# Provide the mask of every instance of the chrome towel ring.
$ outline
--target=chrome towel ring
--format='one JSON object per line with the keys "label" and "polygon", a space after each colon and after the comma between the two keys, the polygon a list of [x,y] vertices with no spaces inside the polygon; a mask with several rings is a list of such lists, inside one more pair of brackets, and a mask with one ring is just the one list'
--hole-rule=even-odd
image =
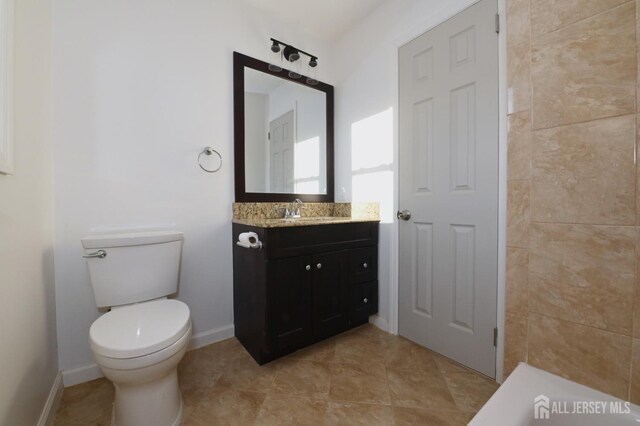
{"label": "chrome towel ring", "polygon": [[[222,158],[221,154],[217,151],[210,147],[205,147],[203,151],[198,155],[198,164],[202,170],[203,170],[209,173],[213,173],[216,172],[221,169],[222,165]],[[208,169],[203,166],[201,161],[202,155],[211,156],[212,154],[216,154],[219,158],[220,163],[217,168],[213,169]]]}

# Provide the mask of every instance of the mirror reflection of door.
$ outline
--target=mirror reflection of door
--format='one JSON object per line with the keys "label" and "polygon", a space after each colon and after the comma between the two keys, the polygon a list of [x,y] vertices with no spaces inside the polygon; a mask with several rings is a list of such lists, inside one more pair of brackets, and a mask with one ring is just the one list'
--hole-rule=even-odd
{"label": "mirror reflection of door", "polygon": [[269,187],[272,192],[281,193],[294,193],[294,110],[291,110],[269,123],[269,139],[270,171],[270,183]]}
{"label": "mirror reflection of door", "polygon": [[297,194],[327,194],[327,167],[326,148],[327,138],[326,115],[327,109],[325,93],[275,76],[246,68],[245,75],[244,119],[245,153],[245,183],[247,192],[258,193]]}

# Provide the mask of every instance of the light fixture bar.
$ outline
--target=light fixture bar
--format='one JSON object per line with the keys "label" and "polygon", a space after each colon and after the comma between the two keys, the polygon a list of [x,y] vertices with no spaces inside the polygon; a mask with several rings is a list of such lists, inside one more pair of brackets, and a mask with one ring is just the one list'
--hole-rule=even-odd
{"label": "light fixture bar", "polygon": [[297,51],[307,56],[311,59],[315,60],[317,63],[318,57],[302,50],[296,47],[280,41],[276,39],[272,38],[269,39],[273,42],[277,43],[283,46],[288,47]]}

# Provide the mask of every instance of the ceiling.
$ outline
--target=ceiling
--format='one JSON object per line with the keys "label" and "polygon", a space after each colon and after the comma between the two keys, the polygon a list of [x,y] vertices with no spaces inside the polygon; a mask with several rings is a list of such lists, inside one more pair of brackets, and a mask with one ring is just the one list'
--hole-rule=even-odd
{"label": "ceiling", "polygon": [[279,17],[284,22],[304,28],[306,32],[318,39],[325,41],[334,41],[349,30],[353,26],[359,23],[375,9],[387,0],[243,0],[247,3],[266,13]]}

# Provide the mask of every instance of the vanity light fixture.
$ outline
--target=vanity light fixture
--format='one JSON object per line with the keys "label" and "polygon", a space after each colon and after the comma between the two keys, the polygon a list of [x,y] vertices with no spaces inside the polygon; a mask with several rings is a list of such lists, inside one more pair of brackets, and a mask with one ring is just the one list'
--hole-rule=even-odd
{"label": "vanity light fixture", "polygon": [[[269,63],[269,69],[276,72],[280,72],[283,68],[283,58],[290,64],[286,67],[289,69],[288,75],[292,78],[298,79],[302,77],[301,70],[302,64],[301,55],[306,55],[309,59],[308,65],[309,75],[306,80],[307,84],[313,85],[317,85],[318,81],[316,78],[318,61],[318,57],[301,50],[291,45],[282,42],[273,38],[270,38],[272,43],[270,48],[273,53],[270,55],[274,60],[279,59],[280,66],[276,63]],[[277,54],[277,59],[273,54]]]}

